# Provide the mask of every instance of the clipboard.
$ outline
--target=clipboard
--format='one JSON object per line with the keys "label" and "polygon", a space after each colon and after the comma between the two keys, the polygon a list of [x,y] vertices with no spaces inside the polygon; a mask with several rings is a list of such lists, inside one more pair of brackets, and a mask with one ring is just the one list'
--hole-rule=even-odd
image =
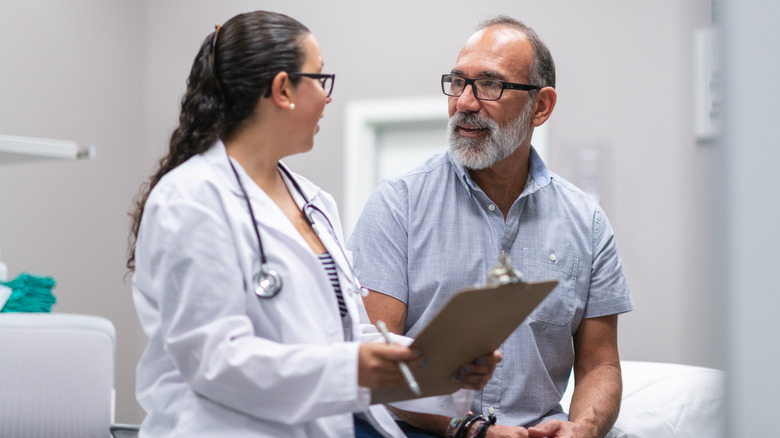
{"label": "clipboard", "polygon": [[481,288],[468,289],[457,292],[419,334],[409,347],[420,351],[427,360],[426,365],[412,370],[423,394],[416,397],[404,382],[394,387],[372,390],[372,403],[384,403],[453,393],[463,387],[452,378],[462,365],[473,362],[477,357],[493,353],[558,284],[557,280],[535,282],[518,282]]}

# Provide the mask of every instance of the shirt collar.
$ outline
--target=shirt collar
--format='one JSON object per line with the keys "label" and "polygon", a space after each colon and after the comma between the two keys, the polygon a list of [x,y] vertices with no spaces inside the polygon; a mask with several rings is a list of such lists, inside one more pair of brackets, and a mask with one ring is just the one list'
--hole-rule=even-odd
{"label": "shirt collar", "polygon": [[[528,195],[538,190],[547,186],[552,180],[552,176],[541,158],[533,146],[531,146],[529,158],[529,175],[523,192],[520,197]],[[448,159],[461,182],[467,190],[481,190],[473,180],[465,167],[455,161],[452,156],[451,151],[447,150]]]}
{"label": "shirt collar", "polygon": [[526,185],[524,192],[527,192],[529,188],[528,182],[534,181],[536,186],[533,191],[543,188],[552,182],[552,176],[541,158],[533,146],[531,148],[529,160],[530,163],[529,168],[529,180]]}
{"label": "shirt collar", "polygon": [[463,184],[467,191],[476,190],[478,189],[478,187],[471,178],[469,173],[464,166],[454,160],[451,150],[447,149],[447,158],[456,174],[458,176],[458,180]]}

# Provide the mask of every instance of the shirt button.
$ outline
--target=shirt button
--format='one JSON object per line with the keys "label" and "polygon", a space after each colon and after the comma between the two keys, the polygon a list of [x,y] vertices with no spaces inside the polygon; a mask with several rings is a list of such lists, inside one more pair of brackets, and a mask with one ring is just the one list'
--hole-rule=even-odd
{"label": "shirt button", "polygon": [[549,257],[552,262],[555,262],[557,260],[557,256],[554,254],[550,254],[550,257]]}
{"label": "shirt button", "polygon": [[490,204],[488,207],[488,208],[491,212],[495,210],[495,208],[496,208],[494,204]]}
{"label": "shirt button", "polygon": [[494,415],[495,411],[494,407],[489,407],[488,411],[489,415]]}

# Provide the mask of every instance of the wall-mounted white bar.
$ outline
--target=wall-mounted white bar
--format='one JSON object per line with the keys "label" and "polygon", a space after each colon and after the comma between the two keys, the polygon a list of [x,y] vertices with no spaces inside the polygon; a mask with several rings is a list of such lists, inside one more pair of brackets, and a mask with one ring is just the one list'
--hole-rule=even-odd
{"label": "wall-mounted white bar", "polygon": [[[85,159],[95,158],[96,148],[94,144],[79,150],[77,143],[73,141],[15,136],[0,135],[0,164],[30,161],[58,159],[66,160]],[[7,281],[7,267],[0,260],[0,281]]]}
{"label": "wall-mounted white bar", "polygon": [[96,150],[95,145],[80,149],[75,141],[1,135],[0,136],[0,164],[36,160],[61,159],[69,160],[94,158]]}

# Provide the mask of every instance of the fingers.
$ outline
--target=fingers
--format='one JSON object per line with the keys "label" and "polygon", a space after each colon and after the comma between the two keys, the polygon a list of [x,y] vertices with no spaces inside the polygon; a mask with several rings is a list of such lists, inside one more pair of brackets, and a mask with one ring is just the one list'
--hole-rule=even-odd
{"label": "fingers", "polygon": [[395,361],[405,361],[407,362],[419,359],[419,354],[405,346],[397,344],[389,345],[388,344],[375,344],[383,348],[378,348],[378,354],[382,355],[386,360]]}
{"label": "fingers", "polygon": [[412,367],[418,363],[420,359],[416,353],[405,346],[395,345],[390,345],[379,343],[362,344],[359,348],[358,363],[358,382],[360,386],[367,387],[373,389],[383,388],[393,386],[401,383],[403,379],[398,363],[400,361],[406,362]]}
{"label": "fingers", "polygon": [[[406,362],[412,370],[419,366],[423,358],[416,352],[404,346],[398,345],[390,345],[379,343],[368,343],[360,346],[359,355],[359,366],[358,383],[362,386],[374,389],[397,385],[403,380],[403,376],[398,365],[399,361]],[[480,357],[472,363],[465,365],[454,375],[454,379],[460,382],[464,388],[478,390],[483,388],[491,378],[496,366],[503,359],[500,351],[496,350],[491,354]]]}
{"label": "fingers", "polygon": [[483,372],[479,369],[473,369],[469,367],[464,367],[459,373],[455,375],[455,379],[462,383],[464,388],[478,390],[482,389],[490,379],[493,374],[492,372],[488,373]]}
{"label": "fingers", "polygon": [[463,366],[455,375],[454,378],[462,383],[465,388],[478,390],[485,386],[490,379],[497,364],[502,358],[500,351],[496,350],[490,355],[483,356],[477,359],[474,363]]}
{"label": "fingers", "polygon": [[554,436],[560,431],[564,423],[560,421],[556,420],[550,420],[528,428],[528,433],[529,437],[534,438],[540,438]]}
{"label": "fingers", "polygon": [[495,350],[492,354],[480,357],[474,362],[479,365],[483,364],[490,365],[494,367],[502,360],[502,355],[499,350]]}
{"label": "fingers", "polygon": [[401,378],[401,374],[399,369],[397,363],[385,361],[382,357],[377,355],[372,351],[365,351],[371,349],[364,349],[362,346],[359,353],[358,374],[358,385],[373,389],[388,387],[397,384]]}
{"label": "fingers", "polygon": [[515,426],[497,425],[497,424],[489,427],[488,429],[487,438],[503,437],[510,438],[529,438],[528,431],[524,428],[519,426]]}

